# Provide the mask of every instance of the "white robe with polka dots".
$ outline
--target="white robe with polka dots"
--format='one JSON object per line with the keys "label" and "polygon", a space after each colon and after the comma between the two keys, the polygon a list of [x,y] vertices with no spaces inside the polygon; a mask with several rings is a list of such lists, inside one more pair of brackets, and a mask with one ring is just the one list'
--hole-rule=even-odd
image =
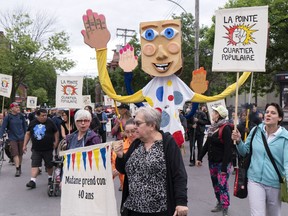
{"label": "white robe with polka dots", "polygon": [[180,147],[184,143],[184,130],[181,124],[179,116],[179,109],[183,109],[183,105],[184,105],[186,101],[190,101],[194,96],[194,92],[179,78],[174,74],[167,77],[154,77],[143,89],[143,94],[148,103],[154,108],[160,110],[162,113],[161,129],[165,132],[170,132],[173,136]]}

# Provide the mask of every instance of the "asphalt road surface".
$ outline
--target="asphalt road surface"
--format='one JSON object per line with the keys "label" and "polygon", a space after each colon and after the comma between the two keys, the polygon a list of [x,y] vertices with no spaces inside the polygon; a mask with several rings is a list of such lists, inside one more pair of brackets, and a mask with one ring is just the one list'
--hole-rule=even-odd
{"label": "asphalt road surface", "polygon": [[[8,160],[5,161],[0,174],[0,216],[60,216],[60,197],[48,197],[47,192],[47,172],[46,174],[43,167],[43,173],[37,177],[37,187],[32,190],[26,188],[26,184],[30,179],[30,151],[24,157],[22,167],[22,174],[19,178],[14,177],[15,171],[15,167],[9,164],[8,165]],[[221,216],[221,213],[211,213],[210,211],[216,204],[207,166],[207,158],[204,158],[202,167],[189,167],[189,160],[188,141],[185,143],[186,153],[184,156],[184,161],[188,175],[188,180],[189,216]],[[231,205],[229,209],[230,216],[249,216],[249,208],[248,199],[239,199],[233,196],[232,192],[233,188],[234,176],[232,175],[229,180],[230,186]],[[115,194],[118,206],[121,199],[121,192],[118,191],[119,185],[118,177],[114,182]],[[288,215],[288,204],[283,203],[282,208],[282,216]]]}

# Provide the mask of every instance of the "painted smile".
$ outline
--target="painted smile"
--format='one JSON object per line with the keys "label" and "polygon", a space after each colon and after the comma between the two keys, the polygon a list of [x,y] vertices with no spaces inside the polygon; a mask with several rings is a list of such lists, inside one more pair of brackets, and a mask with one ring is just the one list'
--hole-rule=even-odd
{"label": "painted smile", "polygon": [[154,66],[158,72],[162,73],[166,72],[169,68],[171,64],[171,63],[158,64],[154,63],[153,64]]}

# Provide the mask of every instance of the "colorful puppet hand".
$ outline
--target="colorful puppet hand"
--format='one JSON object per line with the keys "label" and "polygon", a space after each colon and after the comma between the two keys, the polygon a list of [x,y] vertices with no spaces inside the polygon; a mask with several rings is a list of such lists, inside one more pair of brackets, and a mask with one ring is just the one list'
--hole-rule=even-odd
{"label": "colorful puppet hand", "polygon": [[208,89],[208,83],[209,83],[206,79],[206,74],[207,74],[206,70],[202,67],[201,67],[198,69],[193,71],[192,74],[192,81],[190,82],[190,86],[193,90],[193,91],[197,93],[202,94]]}
{"label": "colorful puppet hand", "polygon": [[105,16],[101,14],[99,15],[91,10],[91,9],[86,10],[86,15],[83,15],[83,21],[85,28],[86,29],[81,31],[81,32],[84,38],[84,42],[92,48],[99,49],[106,48],[111,35],[110,34],[109,30],[107,29]]}
{"label": "colorful puppet hand", "polygon": [[138,64],[138,60],[137,56],[134,56],[134,47],[129,44],[128,44],[119,51],[120,55],[119,65],[123,70],[125,72],[130,72],[135,69],[135,68]]}

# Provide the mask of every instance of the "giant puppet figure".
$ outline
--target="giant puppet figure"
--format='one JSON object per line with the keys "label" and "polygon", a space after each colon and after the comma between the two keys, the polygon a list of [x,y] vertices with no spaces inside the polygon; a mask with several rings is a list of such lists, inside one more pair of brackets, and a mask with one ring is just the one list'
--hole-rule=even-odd
{"label": "giant puppet figure", "polygon": [[[213,96],[206,96],[193,92],[175,73],[181,71],[182,67],[181,32],[181,24],[180,20],[172,20],[145,22],[140,24],[142,68],[144,72],[154,77],[144,88],[129,96],[122,96],[117,94],[113,87],[106,67],[107,55],[107,44],[110,39],[110,33],[107,27],[105,16],[101,14],[98,14],[87,9],[87,13],[83,17],[85,29],[81,31],[84,38],[84,42],[92,48],[96,48],[99,78],[103,91],[110,97],[117,101],[125,103],[131,103],[140,102],[145,100],[153,107],[162,112],[161,130],[165,131],[169,131],[175,139],[178,145],[181,145],[184,141],[182,128],[179,117],[178,109],[183,107],[184,103],[189,100],[201,103],[219,100],[224,98],[236,90],[236,83],[226,88],[221,94]],[[240,78],[238,82],[239,86],[243,84],[250,74],[249,72],[245,72]]]}

